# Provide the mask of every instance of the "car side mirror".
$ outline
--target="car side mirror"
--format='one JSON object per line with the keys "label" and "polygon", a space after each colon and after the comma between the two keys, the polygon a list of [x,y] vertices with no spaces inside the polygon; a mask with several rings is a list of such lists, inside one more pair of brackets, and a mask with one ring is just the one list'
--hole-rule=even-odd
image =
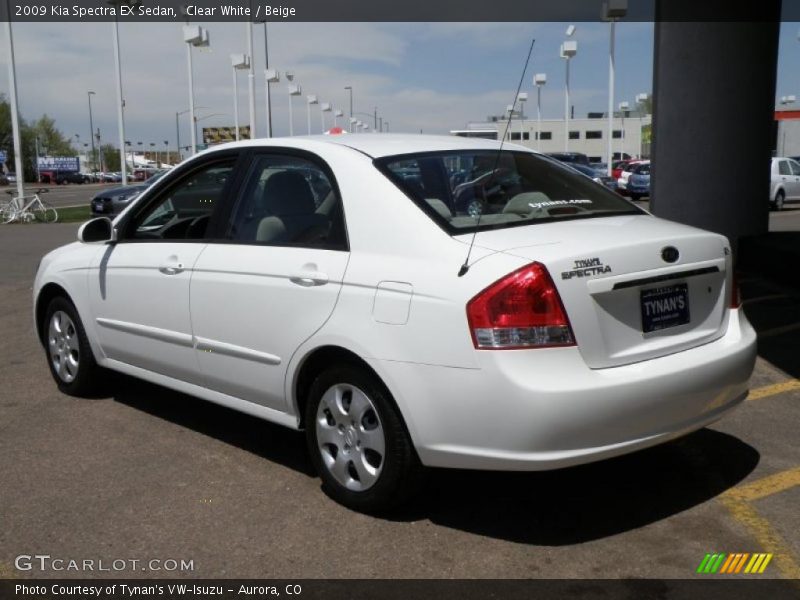
{"label": "car side mirror", "polygon": [[106,217],[100,217],[89,220],[79,228],[77,236],[79,241],[83,243],[91,243],[112,242],[116,241],[116,232],[110,219]]}

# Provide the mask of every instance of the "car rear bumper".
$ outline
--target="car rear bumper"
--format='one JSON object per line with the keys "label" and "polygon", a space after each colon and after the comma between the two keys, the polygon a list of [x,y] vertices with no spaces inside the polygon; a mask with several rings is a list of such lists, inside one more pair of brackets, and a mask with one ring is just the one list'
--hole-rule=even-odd
{"label": "car rear bumper", "polygon": [[370,361],[393,392],[406,420],[422,463],[431,466],[501,470],[546,470],[595,461],[668,441],[716,421],[745,398],[756,355],[756,334],[740,310],[731,312],[727,333],[713,342],[664,357],[618,367],[599,369],[588,369],[576,347],[533,350],[477,351],[480,369],[461,369],[385,361]]}

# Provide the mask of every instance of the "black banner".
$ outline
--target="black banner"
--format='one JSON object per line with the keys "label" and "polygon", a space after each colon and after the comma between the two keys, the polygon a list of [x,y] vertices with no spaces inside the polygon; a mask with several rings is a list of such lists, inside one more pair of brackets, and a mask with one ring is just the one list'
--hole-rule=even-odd
{"label": "black banner", "polygon": [[[90,22],[94,21],[149,22],[224,21],[315,22],[588,22],[603,20],[603,0],[450,0],[405,0],[401,1],[351,0],[342,1],[318,0],[0,0],[0,19],[24,22]],[[628,0],[626,14],[618,20],[625,22],[666,20],[672,21],[746,22],[773,21],[777,13],[783,21],[800,21],[800,2],[793,0],[763,0],[756,2],[748,0]]]}
{"label": "black banner", "polygon": [[286,600],[451,600],[530,600],[542,598],[593,600],[643,600],[653,598],[668,600],[749,600],[756,598],[779,600],[800,598],[800,582],[769,579],[745,579],[733,577],[707,580],[396,580],[192,580],[0,580],[0,600],[46,599],[59,600],[120,600],[134,598],[140,600],[210,600],[268,600],[279,598]]}

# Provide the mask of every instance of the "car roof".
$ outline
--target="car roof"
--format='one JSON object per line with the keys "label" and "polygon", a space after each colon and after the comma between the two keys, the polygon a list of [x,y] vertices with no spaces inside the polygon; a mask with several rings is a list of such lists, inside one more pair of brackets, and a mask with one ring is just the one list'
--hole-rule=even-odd
{"label": "car roof", "polygon": [[202,153],[245,147],[289,147],[313,151],[319,149],[321,144],[332,144],[349,147],[372,158],[379,158],[387,156],[439,151],[476,150],[497,150],[501,148],[514,151],[536,152],[528,148],[515,144],[477,138],[465,138],[457,136],[412,134],[370,133],[361,133],[357,134],[321,135],[268,138],[260,138],[222,144],[209,149]]}

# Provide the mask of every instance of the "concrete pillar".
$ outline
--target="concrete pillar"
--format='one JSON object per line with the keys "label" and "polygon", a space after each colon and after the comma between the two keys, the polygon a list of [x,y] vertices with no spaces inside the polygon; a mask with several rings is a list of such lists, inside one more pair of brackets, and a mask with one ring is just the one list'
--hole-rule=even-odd
{"label": "concrete pillar", "polygon": [[752,4],[754,22],[685,22],[691,15],[691,3],[659,0],[656,7],[659,20],[655,27],[654,76],[653,170],[651,178],[652,210],[657,216],[721,233],[727,236],[736,248],[740,238],[766,232],[768,227],[769,160],[772,153],[774,108],[779,30],[780,0],[762,0]]}

